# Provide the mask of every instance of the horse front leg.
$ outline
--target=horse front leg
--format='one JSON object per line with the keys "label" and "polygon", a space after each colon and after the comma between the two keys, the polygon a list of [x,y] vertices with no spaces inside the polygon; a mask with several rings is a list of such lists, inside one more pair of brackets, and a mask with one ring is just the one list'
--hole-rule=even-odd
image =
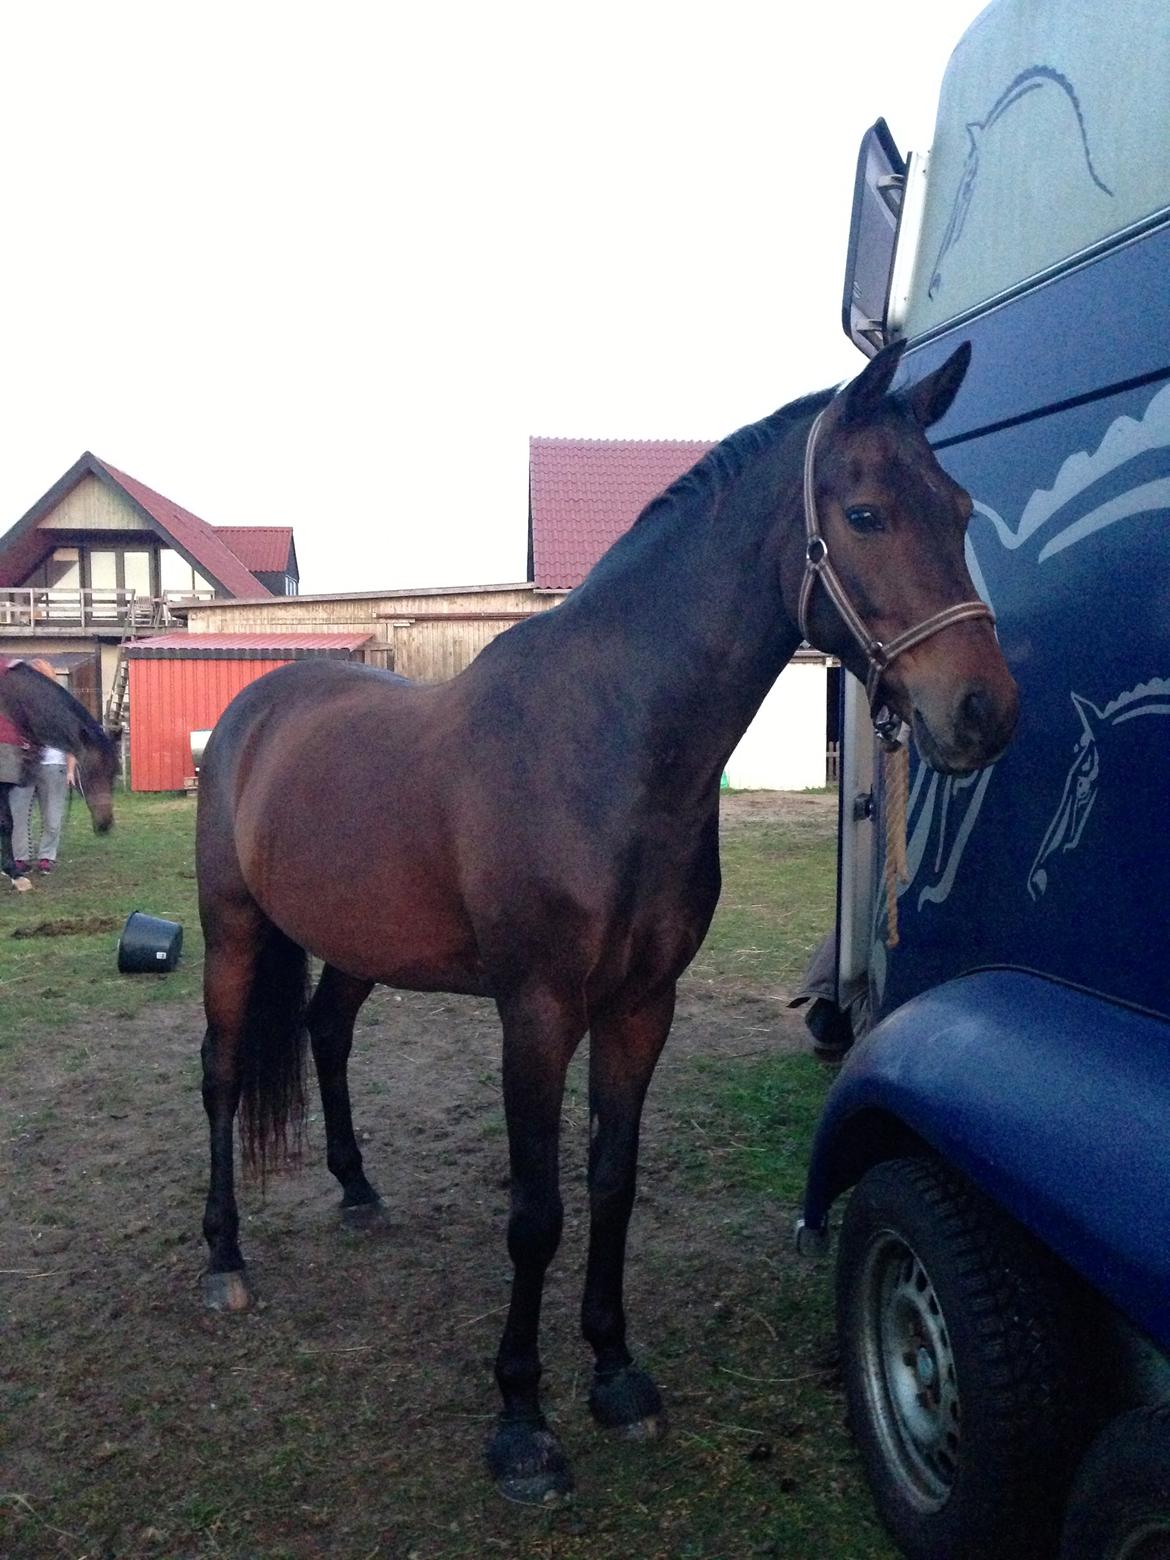
{"label": "horse front leg", "polygon": [[541,989],[499,1003],[504,1030],[503,1087],[510,1150],[511,1190],[508,1247],[513,1265],[511,1300],[496,1362],[496,1375],[504,1406],[486,1453],[499,1492],[509,1499],[529,1504],[553,1504],[572,1491],[572,1476],[564,1451],[541,1411],[539,1391],[541,1372],[538,1337],[545,1274],[560,1241],[563,1217],[558,1164],[560,1117],[567,1065],[587,1026],[582,1005]]}
{"label": "horse front leg", "polygon": [[327,1166],[342,1188],[342,1219],[352,1228],[365,1228],[377,1223],[381,1216],[381,1203],[377,1193],[364,1174],[362,1157],[353,1128],[347,1069],[356,1017],[375,983],[346,975],[326,964],[308,1010],[307,1021],[321,1095],[327,1142]]}
{"label": "horse front leg", "polygon": [[589,1161],[590,1241],[582,1310],[582,1331],[595,1353],[595,1372],[590,1397],[590,1409],[597,1423],[634,1439],[653,1439],[665,1433],[666,1417],[660,1394],[651,1376],[634,1364],[627,1346],[623,1291],[625,1254],[629,1221],[635,1197],[641,1114],[646,1092],[673,1019],[675,990],[670,991],[633,1014],[611,1013],[593,1021],[590,1046],[590,1096],[591,1136]]}

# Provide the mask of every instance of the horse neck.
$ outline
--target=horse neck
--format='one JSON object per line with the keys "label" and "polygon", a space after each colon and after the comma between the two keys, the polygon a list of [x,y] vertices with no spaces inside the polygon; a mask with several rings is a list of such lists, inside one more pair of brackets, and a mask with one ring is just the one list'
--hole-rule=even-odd
{"label": "horse neck", "polygon": [[800,644],[802,635],[780,596],[781,557],[803,545],[801,448],[803,428],[748,457],[735,477],[713,480],[706,492],[701,478],[651,507],[564,606],[593,619],[598,643],[616,646],[611,672],[627,712],[641,711],[653,749],[674,754],[680,769],[720,772],[776,678]]}
{"label": "horse neck", "polygon": [[89,747],[100,750],[105,735],[73,697],[37,672],[26,669],[18,664],[5,674],[3,694],[12,717],[33,744],[78,753]]}

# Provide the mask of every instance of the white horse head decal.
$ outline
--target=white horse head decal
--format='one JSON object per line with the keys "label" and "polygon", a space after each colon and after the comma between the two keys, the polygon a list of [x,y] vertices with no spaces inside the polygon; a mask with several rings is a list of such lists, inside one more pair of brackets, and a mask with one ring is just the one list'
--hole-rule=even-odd
{"label": "white horse head decal", "polygon": [[1154,715],[1170,715],[1170,679],[1154,679],[1127,691],[1102,709],[1075,692],[1070,695],[1082,725],[1059,802],[1028,874],[1028,892],[1034,900],[1041,898],[1048,886],[1050,858],[1077,850],[1097,797],[1101,776],[1101,754],[1104,747],[1108,763],[1109,740],[1114,728],[1136,718]]}

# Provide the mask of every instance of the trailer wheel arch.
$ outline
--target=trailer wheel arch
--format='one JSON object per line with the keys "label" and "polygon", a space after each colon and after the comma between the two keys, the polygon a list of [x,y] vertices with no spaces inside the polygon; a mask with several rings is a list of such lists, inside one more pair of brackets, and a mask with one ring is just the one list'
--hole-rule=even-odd
{"label": "trailer wheel arch", "polygon": [[834,1202],[859,1183],[868,1172],[884,1161],[935,1157],[937,1152],[932,1145],[894,1113],[878,1107],[869,1107],[849,1116],[847,1131],[838,1132],[829,1150],[825,1168],[827,1202]]}

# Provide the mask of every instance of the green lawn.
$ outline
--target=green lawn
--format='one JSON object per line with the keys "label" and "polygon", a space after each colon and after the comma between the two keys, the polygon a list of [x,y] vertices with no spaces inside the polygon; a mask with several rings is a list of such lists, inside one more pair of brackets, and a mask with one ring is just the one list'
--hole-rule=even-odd
{"label": "green lawn", "polygon": [[[188,798],[117,793],[115,829],[101,838],[93,833],[84,806],[75,798],[64,833],[59,871],[47,878],[33,873],[34,891],[19,895],[7,889],[0,896],[0,1062],[20,1041],[72,1028],[90,1015],[131,1016],[149,1002],[182,1000],[199,992],[203,948],[197,916],[193,849],[194,801]],[[183,957],[178,970],[168,975],[127,977],[117,972],[117,942],[128,915],[137,910],[182,923],[184,930]],[[97,928],[84,934],[44,935],[65,921],[84,921]]]}

